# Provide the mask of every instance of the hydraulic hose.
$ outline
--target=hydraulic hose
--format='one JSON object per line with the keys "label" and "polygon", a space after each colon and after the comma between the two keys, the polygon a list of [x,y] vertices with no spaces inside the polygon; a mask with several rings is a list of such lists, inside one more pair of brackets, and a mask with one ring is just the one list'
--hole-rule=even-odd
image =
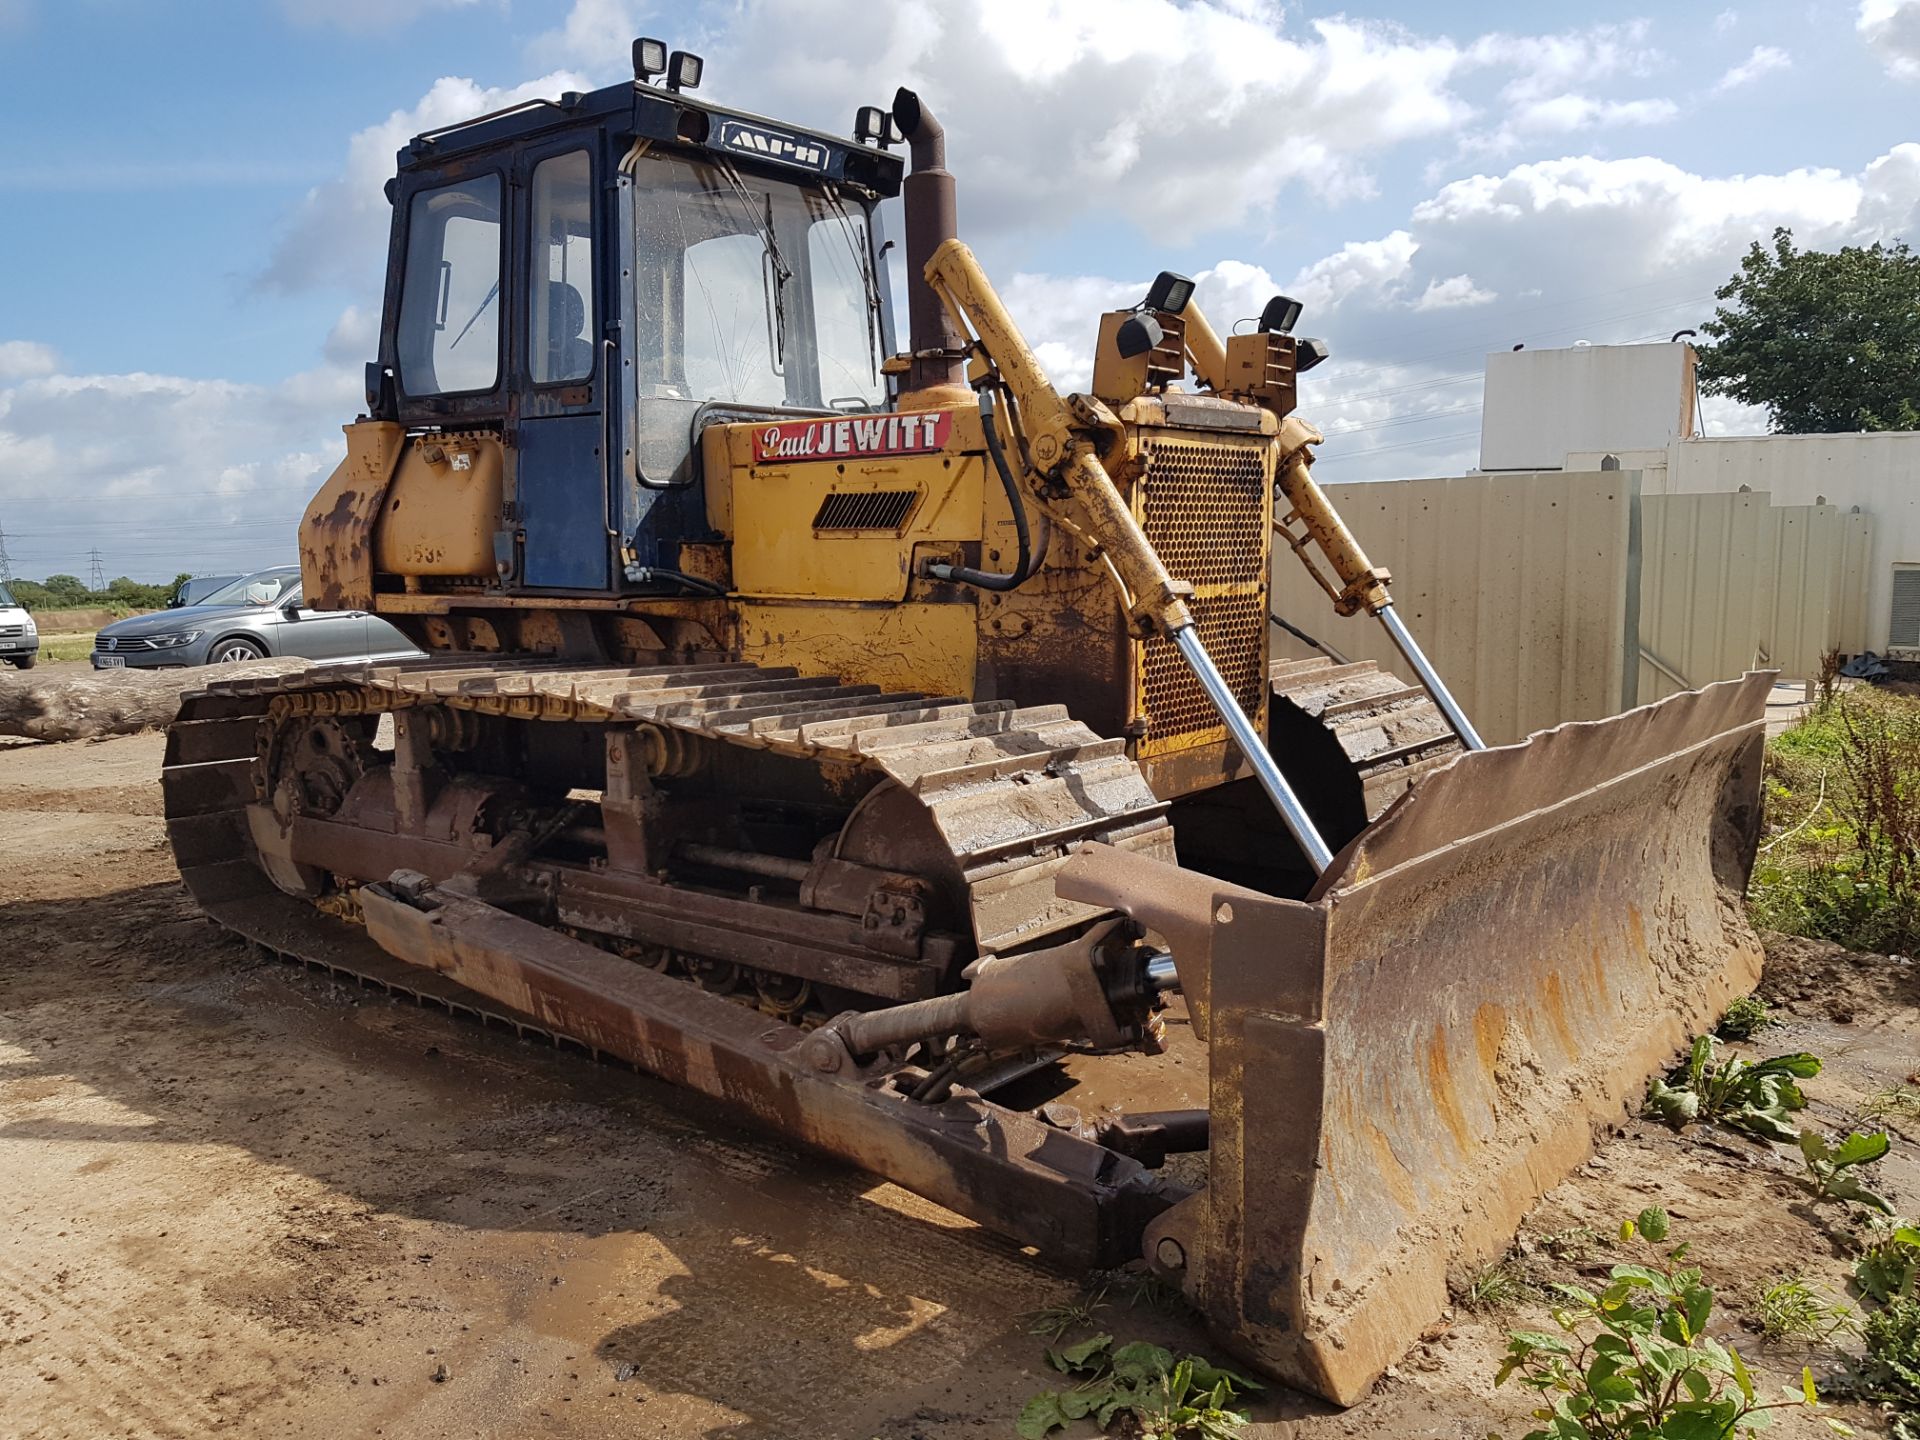
{"label": "hydraulic hose", "polygon": [[1034,569],[1030,532],[1024,502],[1006,456],[997,429],[992,391],[982,390],[980,394],[980,410],[986,445],[1010,505],[1017,538],[1018,553],[1014,571],[1002,573],[944,564],[933,564],[928,567],[928,574],[937,579],[971,585],[994,592],[1011,591],[1028,579]]}

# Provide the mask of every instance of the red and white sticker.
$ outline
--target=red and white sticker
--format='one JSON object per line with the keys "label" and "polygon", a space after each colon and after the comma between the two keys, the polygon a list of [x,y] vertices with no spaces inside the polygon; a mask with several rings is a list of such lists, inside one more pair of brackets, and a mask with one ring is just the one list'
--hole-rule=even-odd
{"label": "red and white sticker", "polygon": [[759,428],[754,435],[755,462],[842,461],[936,452],[945,448],[952,430],[952,413],[947,411],[918,412],[783,422]]}

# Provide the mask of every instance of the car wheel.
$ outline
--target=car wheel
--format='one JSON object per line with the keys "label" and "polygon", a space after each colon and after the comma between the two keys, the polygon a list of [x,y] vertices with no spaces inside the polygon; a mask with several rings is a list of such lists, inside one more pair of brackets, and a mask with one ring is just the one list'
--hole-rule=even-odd
{"label": "car wheel", "polygon": [[211,651],[208,663],[215,664],[233,663],[264,658],[265,652],[258,644],[241,638],[232,638],[218,642]]}
{"label": "car wheel", "polygon": [[11,663],[18,669],[25,670],[33,668],[37,662],[37,655],[31,654],[12,658]]}

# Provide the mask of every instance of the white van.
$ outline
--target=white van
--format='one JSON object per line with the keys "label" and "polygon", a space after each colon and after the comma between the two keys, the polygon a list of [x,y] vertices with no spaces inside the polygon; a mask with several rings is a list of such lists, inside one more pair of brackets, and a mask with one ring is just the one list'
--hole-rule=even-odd
{"label": "white van", "polygon": [[19,606],[4,584],[0,584],[0,659],[20,669],[30,669],[35,665],[40,644],[35,621],[25,609]]}

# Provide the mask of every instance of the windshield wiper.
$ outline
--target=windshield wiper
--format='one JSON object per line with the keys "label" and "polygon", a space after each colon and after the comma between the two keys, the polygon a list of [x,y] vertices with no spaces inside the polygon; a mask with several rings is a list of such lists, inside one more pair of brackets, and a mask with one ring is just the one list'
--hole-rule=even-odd
{"label": "windshield wiper", "polygon": [[771,302],[775,374],[784,374],[786,326],[784,299],[785,286],[793,273],[781,254],[773,225],[773,201],[770,193],[763,197],[763,207],[757,207],[731,163],[721,162],[717,167],[732,187],[756,225],[762,240],[771,283],[768,288]]}
{"label": "windshield wiper", "polygon": [[501,283],[497,280],[448,348],[455,348],[478,320],[499,293]]}
{"label": "windshield wiper", "polygon": [[843,235],[855,260],[863,284],[866,301],[870,378],[878,380],[877,357],[880,346],[878,334],[881,302],[871,252],[859,243],[859,235],[864,232],[857,229],[837,193],[837,188],[829,185],[822,193],[838,218]]}

